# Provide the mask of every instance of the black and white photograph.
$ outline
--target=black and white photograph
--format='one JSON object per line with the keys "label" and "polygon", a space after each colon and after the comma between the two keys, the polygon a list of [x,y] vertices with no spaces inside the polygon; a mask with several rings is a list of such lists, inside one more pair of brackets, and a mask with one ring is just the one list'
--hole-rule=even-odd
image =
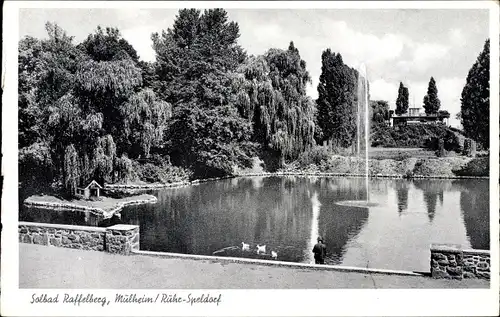
{"label": "black and white photograph", "polygon": [[258,316],[353,315],[498,315],[500,299],[498,258],[499,244],[499,127],[499,9],[494,1],[348,2],[132,2],[16,2],[6,1],[3,23],[2,200],[1,311],[6,316],[254,315]]}

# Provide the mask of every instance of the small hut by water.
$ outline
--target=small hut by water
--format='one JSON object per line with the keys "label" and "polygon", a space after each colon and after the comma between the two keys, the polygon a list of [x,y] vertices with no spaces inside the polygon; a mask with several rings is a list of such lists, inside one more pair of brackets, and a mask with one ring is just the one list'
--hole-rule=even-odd
{"label": "small hut by water", "polygon": [[95,180],[92,180],[92,182],[88,184],[85,188],[77,187],[76,194],[77,197],[83,199],[88,199],[99,198],[100,196],[100,191],[102,188],[102,186],[98,184]]}

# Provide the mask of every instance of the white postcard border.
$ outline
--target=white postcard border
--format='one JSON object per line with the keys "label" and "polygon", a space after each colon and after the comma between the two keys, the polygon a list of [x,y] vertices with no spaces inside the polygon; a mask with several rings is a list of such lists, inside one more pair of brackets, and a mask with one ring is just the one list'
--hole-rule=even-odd
{"label": "white postcard border", "polygon": [[[499,299],[499,253],[498,184],[499,122],[499,82],[494,78],[499,78],[499,55],[498,42],[491,41],[491,106],[491,136],[490,204],[491,270],[491,288],[487,290],[281,290],[92,290],[27,290],[18,288],[19,258],[17,223],[17,208],[18,204],[17,181],[18,170],[17,159],[17,66],[18,8],[157,8],[206,7],[245,8],[358,8],[363,9],[388,8],[423,8],[427,9],[450,8],[464,9],[481,8],[490,9],[490,39],[499,39],[499,11],[496,3],[487,1],[391,2],[184,2],[73,2],[66,1],[51,2],[4,2],[3,21],[4,25],[2,62],[4,71],[2,75],[3,101],[2,144],[4,184],[2,202],[3,228],[2,232],[1,287],[1,305],[2,315],[57,316],[83,315],[88,316],[120,315],[125,316],[148,315],[154,316],[169,315],[213,315],[222,316],[245,315],[288,316],[311,315],[386,315],[437,315],[497,315]],[[29,305],[33,292],[50,294],[65,294],[91,293],[114,299],[116,293],[134,292],[139,294],[176,293],[222,293],[223,299],[219,306],[195,305],[191,306],[158,304],[149,306],[120,304],[103,307],[86,305],[78,306],[51,306]]]}

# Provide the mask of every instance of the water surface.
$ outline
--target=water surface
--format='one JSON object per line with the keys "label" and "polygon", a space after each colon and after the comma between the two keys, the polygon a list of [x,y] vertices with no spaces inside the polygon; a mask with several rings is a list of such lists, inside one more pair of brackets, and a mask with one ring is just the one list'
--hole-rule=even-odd
{"label": "water surface", "polygon": [[[327,247],[328,257],[325,263],[338,265],[422,271],[429,271],[430,243],[452,243],[461,244],[468,248],[489,249],[489,180],[370,180],[370,200],[378,204],[368,208],[339,205],[339,201],[354,200],[366,197],[365,180],[361,178],[290,177],[245,177],[205,183],[193,186],[152,192],[158,197],[158,204],[126,207],[121,213],[120,222],[139,225],[141,234],[141,249],[148,250],[207,255],[224,255],[271,259],[271,251],[277,252],[278,260],[311,263],[313,259],[311,249],[318,235],[324,237]],[[47,211],[23,208],[20,213],[20,220],[85,225],[103,225],[102,220],[88,213]],[[266,245],[266,254],[257,254],[256,245]],[[241,252],[241,242],[250,244],[251,251]]]}

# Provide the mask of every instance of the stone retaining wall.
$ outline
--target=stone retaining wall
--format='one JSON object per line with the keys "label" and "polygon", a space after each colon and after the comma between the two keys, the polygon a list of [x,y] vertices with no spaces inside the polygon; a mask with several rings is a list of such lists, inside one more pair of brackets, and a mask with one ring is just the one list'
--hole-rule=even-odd
{"label": "stone retaining wall", "polygon": [[19,222],[18,228],[19,242],[26,243],[86,250],[102,251],[106,251],[110,253],[128,254],[134,250],[139,250],[139,226],[131,225],[116,225],[106,228],[82,226],[51,224],[28,222]]}
{"label": "stone retaining wall", "polygon": [[463,250],[463,278],[479,278],[490,279],[490,252],[482,250]]}
{"label": "stone retaining wall", "polygon": [[107,228],[106,233],[106,251],[112,253],[124,254],[125,255],[130,253],[133,251],[138,251],[140,248],[139,226],[133,225],[129,225],[119,224]]}
{"label": "stone retaining wall", "polygon": [[431,259],[430,263],[431,269],[431,276],[434,278],[456,279],[471,278],[490,279],[490,251],[486,250],[464,250],[460,245],[452,244],[433,244],[431,247]]}

